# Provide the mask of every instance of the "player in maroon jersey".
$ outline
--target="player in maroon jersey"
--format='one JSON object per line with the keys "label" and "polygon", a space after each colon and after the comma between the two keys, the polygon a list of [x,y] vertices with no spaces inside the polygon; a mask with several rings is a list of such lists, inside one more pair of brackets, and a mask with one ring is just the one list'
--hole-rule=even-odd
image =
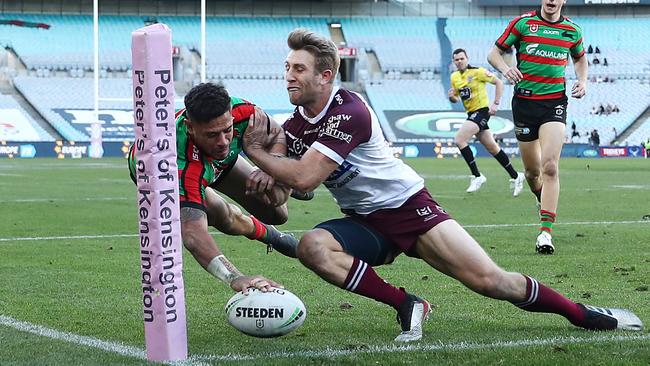
{"label": "player in maroon jersey", "polygon": [[[594,308],[574,302],[530,277],[501,269],[473,238],[435,202],[425,187],[423,179],[411,168],[393,156],[385,140],[375,113],[359,94],[334,85],[339,63],[338,49],[332,41],[304,29],[299,29],[289,33],[288,44],[291,50],[285,61],[285,78],[291,103],[297,106],[292,115],[280,128],[267,132],[267,117],[259,112],[252,116],[244,136],[245,150],[248,156],[277,181],[303,191],[310,191],[322,184],[329,190],[346,216],[326,221],[303,235],[299,242],[297,254],[303,264],[329,283],[393,307],[397,312],[402,331],[395,340],[403,343],[422,339],[422,326],[430,310],[429,302],[385,281],[374,271],[373,266],[391,263],[396,256],[402,253],[421,259],[437,270],[458,280],[473,291],[488,297],[508,301],[526,311],[554,313],[564,316],[574,325],[589,329],[641,329],[642,325],[637,316],[627,310]],[[288,157],[275,156],[265,151],[267,146],[276,142],[276,137],[286,138]]]}

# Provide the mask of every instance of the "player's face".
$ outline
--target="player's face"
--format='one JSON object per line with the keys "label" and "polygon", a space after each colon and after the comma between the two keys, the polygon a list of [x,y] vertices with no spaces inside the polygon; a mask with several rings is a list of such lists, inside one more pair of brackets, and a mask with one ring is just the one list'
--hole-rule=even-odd
{"label": "player's face", "polygon": [[315,56],[304,50],[291,50],[285,61],[285,80],[287,83],[287,89],[290,101],[294,105],[306,106],[314,103],[318,98],[322,77],[315,69]]}
{"label": "player's face", "polygon": [[207,123],[193,123],[187,119],[188,131],[197,147],[204,153],[218,160],[224,159],[228,156],[230,144],[233,138],[233,118],[230,110],[220,116],[213,119]]}
{"label": "player's face", "polygon": [[542,0],[542,14],[545,19],[551,20],[555,21],[555,18],[559,17],[562,8],[566,0]]}
{"label": "player's face", "polygon": [[468,59],[465,53],[461,52],[454,55],[453,56],[453,61],[458,70],[463,71],[467,68],[468,64]]}

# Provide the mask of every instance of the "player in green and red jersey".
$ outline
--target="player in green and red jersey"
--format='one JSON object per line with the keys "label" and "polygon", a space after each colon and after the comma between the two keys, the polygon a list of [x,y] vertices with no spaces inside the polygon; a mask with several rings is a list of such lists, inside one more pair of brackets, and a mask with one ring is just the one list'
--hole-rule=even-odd
{"label": "player in green and red jersey", "polygon": [[[512,108],[516,134],[528,183],[540,206],[540,231],[536,243],[536,252],[543,254],[552,254],[555,249],[552,243],[551,233],[557,210],[559,195],[559,160],[565,134],[567,103],[565,76],[565,71],[569,56],[573,59],[577,79],[571,91],[571,97],[582,98],[586,92],[588,63],[585,57],[581,28],[560,13],[567,0],[543,0],[540,10],[524,14],[512,20],[496,42],[488,56],[489,63],[503,74],[515,87],[512,103]],[[504,61],[503,53],[512,46],[517,50],[517,65],[511,67]]]}
{"label": "player in green and red jersey", "polygon": [[[184,245],[207,271],[231,286],[236,292],[254,286],[263,291],[278,284],[261,276],[245,276],[231,263],[226,259],[208,231],[209,224],[225,234],[246,236],[250,239],[256,239],[276,249],[285,255],[295,257],[297,241],[293,236],[282,233],[266,223],[279,224],[286,222],[288,214],[286,203],[290,190],[274,183],[272,178],[243,159],[238,158],[242,148],[242,136],[248,124],[249,117],[259,108],[243,99],[231,97],[223,86],[205,82],[192,88],[184,98],[185,108],[176,113],[177,157],[181,214],[181,231]],[[135,152],[133,146],[129,154],[129,168],[133,181],[137,178]],[[228,203],[216,191],[226,194],[257,217],[244,215],[237,205]],[[270,147],[270,152],[286,156],[286,145],[278,144]],[[252,184],[265,193],[248,194],[245,187]]]}

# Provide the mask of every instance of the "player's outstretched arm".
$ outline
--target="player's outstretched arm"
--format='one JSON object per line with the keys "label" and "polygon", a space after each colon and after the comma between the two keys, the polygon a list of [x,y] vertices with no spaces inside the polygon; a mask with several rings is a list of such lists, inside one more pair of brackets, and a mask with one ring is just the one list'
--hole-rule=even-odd
{"label": "player's outstretched arm", "polygon": [[199,209],[190,207],[183,207],[181,210],[181,233],[185,247],[188,249],[197,261],[205,270],[220,280],[228,284],[233,290],[246,292],[248,287],[254,287],[264,292],[268,291],[272,287],[281,287],[280,285],[271,280],[267,279],[262,276],[245,276],[225,257],[216,243],[208,231],[208,223],[207,214],[203,211]]}

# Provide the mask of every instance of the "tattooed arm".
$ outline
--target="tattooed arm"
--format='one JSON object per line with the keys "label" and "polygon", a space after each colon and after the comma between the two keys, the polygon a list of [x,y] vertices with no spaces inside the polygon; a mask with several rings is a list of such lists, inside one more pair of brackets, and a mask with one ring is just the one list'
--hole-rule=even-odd
{"label": "tattooed arm", "polygon": [[264,292],[268,291],[272,287],[282,287],[273,281],[260,276],[245,276],[224,256],[221,250],[208,231],[208,221],[207,214],[201,209],[190,207],[181,207],[181,231],[184,245],[191,253],[200,265],[207,271],[217,278],[224,282],[229,284],[233,290],[246,292],[249,287],[254,287],[259,289]]}

